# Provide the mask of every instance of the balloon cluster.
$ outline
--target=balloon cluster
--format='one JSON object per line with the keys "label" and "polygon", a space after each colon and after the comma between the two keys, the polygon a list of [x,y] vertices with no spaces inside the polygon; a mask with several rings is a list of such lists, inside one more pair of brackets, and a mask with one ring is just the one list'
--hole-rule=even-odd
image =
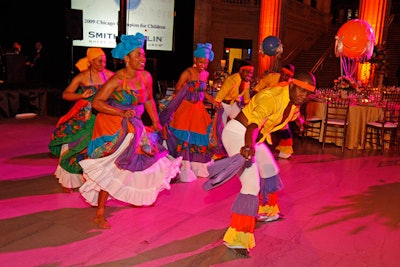
{"label": "balloon cluster", "polygon": [[372,28],[369,23],[363,20],[358,19],[354,19],[347,22],[342,25],[339,29],[335,38],[336,39],[335,48],[335,53],[337,57],[344,56],[350,59],[364,59],[369,60],[371,57],[373,52],[375,41],[375,37],[374,32]]}
{"label": "balloon cluster", "polygon": [[269,36],[265,38],[261,44],[260,48],[260,52],[262,55],[275,56],[282,53],[283,51],[283,47],[280,39],[274,36]]}

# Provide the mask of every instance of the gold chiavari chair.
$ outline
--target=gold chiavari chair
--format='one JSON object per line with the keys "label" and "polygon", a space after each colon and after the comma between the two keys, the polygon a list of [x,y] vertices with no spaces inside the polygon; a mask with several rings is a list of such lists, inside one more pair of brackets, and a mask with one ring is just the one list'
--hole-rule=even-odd
{"label": "gold chiavari chair", "polygon": [[325,114],[324,125],[323,140],[322,149],[324,149],[326,140],[328,138],[334,140],[338,138],[342,139],[342,146],[341,150],[344,151],[347,130],[349,122],[348,117],[350,102],[350,98],[333,98],[327,101],[326,105],[326,110]]}
{"label": "gold chiavari chair", "polygon": [[396,139],[396,134],[398,130],[398,126],[400,118],[400,103],[386,100],[383,109],[383,117],[379,120],[366,123],[366,128],[364,142],[364,150],[367,144],[381,149],[382,154],[384,153],[385,147],[389,147],[395,143]]}
{"label": "gold chiavari chair", "polygon": [[320,117],[312,115],[308,112],[307,111],[307,105],[311,102],[306,102],[302,108],[301,108],[303,116],[304,116],[304,122],[303,124],[304,130],[302,134],[302,138],[303,140],[307,137],[315,138],[319,139],[321,133],[322,123],[323,119]]}
{"label": "gold chiavari chair", "polygon": [[382,93],[382,101],[387,101],[400,103],[400,91],[387,91]]}

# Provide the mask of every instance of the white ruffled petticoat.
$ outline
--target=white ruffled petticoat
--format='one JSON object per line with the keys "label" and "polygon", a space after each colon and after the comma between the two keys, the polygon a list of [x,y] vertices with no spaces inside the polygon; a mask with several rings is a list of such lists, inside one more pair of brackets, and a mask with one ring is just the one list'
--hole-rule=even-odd
{"label": "white ruffled petticoat", "polygon": [[91,159],[86,159],[79,162],[82,167],[86,181],[79,189],[82,195],[89,204],[93,206],[98,206],[98,195],[100,190],[106,191],[110,194],[109,198],[113,198],[136,206],[145,206],[152,205],[156,200],[159,193],[165,189],[170,190],[170,182],[180,171],[180,167],[182,158],[170,159],[168,155],[160,159],[148,168],[142,171],[138,171],[134,172],[118,168],[114,163],[132,141],[133,134],[129,132],[120,147],[112,154],[103,158]]}
{"label": "white ruffled petticoat", "polygon": [[[71,173],[66,170],[59,164],[58,165],[54,174],[57,179],[62,186],[62,187],[67,188],[73,189],[74,188],[78,188],[84,183],[84,179],[82,174],[79,174]],[[68,152],[68,144],[63,144],[61,147],[60,158],[64,153]]]}
{"label": "white ruffled petticoat", "polygon": [[58,165],[54,174],[55,176],[58,180],[61,185],[65,188],[69,188],[73,189],[74,188],[78,188],[84,183],[84,179],[82,174],[76,174],[70,173],[63,168],[59,165]]}

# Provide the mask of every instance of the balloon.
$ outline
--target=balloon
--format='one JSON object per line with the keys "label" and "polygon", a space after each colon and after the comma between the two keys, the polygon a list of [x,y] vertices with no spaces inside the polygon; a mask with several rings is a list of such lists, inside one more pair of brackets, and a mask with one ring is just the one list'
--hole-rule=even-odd
{"label": "balloon", "polygon": [[372,28],[369,23],[363,20],[358,19],[354,19],[347,22],[340,27],[335,38],[336,39],[335,50],[336,56],[342,55],[349,58],[354,59],[359,59],[365,57],[370,60],[375,42],[375,37],[374,32]]}
{"label": "balloon", "polygon": [[273,56],[283,52],[281,41],[279,38],[273,36],[269,36],[265,38],[262,43],[261,52],[268,55],[269,56]]}

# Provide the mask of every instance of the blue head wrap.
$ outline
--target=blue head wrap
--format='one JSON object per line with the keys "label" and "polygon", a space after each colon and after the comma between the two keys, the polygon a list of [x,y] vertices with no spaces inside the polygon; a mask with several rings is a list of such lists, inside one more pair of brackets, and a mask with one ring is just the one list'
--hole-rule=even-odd
{"label": "blue head wrap", "polygon": [[113,58],[124,59],[124,56],[127,55],[132,51],[137,48],[143,48],[144,43],[146,39],[144,35],[140,33],[136,33],[136,35],[128,35],[122,34],[120,40],[122,41],[111,51]]}
{"label": "blue head wrap", "polygon": [[194,57],[199,58],[205,58],[209,60],[210,62],[213,61],[214,57],[214,53],[212,50],[212,44],[208,43],[203,44],[199,43],[197,46],[196,50],[194,52]]}

